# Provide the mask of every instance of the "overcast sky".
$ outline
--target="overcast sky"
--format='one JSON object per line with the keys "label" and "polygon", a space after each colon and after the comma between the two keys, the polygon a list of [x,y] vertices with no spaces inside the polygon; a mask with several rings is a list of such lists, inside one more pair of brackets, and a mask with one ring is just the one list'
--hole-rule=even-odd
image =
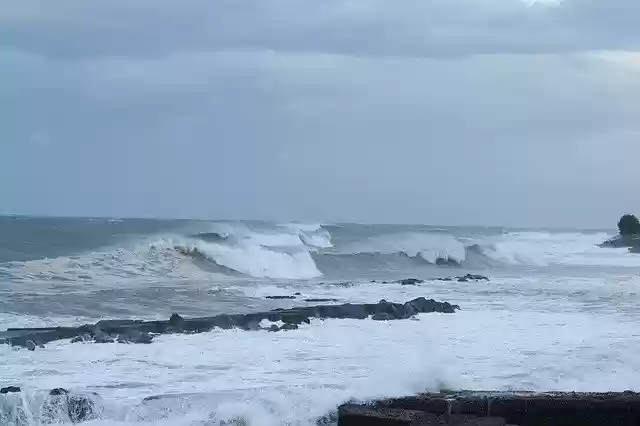
{"label": "overcast sky", "polygon": [[0,0],[0,212],[25,214],[180,217],[449,224],[494,224],[512,226],[612,227],[622,212],[640,212],[640,0],[576,0],[554,1],[481,0]]}

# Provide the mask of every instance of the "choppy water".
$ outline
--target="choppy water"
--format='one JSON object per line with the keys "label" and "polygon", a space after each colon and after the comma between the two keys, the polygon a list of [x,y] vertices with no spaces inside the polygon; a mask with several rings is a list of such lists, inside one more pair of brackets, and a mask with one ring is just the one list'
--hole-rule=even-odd
{"label": "choppy water", "polygon": [[[264,296],[300,293],[306,297],[326,297],[355,302],[404,301],[421,295],[461,305],[462,310],[454,315],[424,314],[415,321],[326,320],[286,333],[220,331],[188,336],[158,336],[150,346],[54,343],[34,352],[0,346],[0,385],[20,385],[29,391],[19,403],[32,408],[36,425],[38,393],[56,387],[98,392],[103,399],[102,419],[92,424],[217,425],[222,420],[242,418],[252,425],[307,425],[346,399],[405,394],[445,386],[451,388],[552,390],[640,390],[640,332],[636,331],[640,318],[640,257],[621,249],[603,249],[596,246],[611,235],[606,232],[514,230],[491,228],[441,228],[422,226],[340,225],[43,218],[1,217],[0,222],[0,321],[3,327],[79,324],[102,318],[166,318],[174,311],[186,316],[249,311],[296,305],[297,301],[269,301]],[[490,275],[491,282],[442,282],[429,279],[469,272]],[[420,287],[379,283],[407,277],[427,279]],[[156,395],[173,395],[144,404],[143,398]]]}

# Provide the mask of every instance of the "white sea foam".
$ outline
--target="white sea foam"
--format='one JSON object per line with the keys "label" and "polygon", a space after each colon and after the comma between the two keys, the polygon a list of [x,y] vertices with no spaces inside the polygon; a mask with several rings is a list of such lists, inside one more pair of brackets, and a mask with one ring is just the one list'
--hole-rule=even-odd
{"label": "white sea foam", "polygon": [[577,233],[523,232],[513,232],[497,236],[480,238],[477,242],[485,255],[505,263],[544,266],[553,264],[583,266],[621,266],[640,267],[640,256],[634,256],[625,248],[617,249],[597,247],[599,244],[612,236],[605,233]]}
{"label": "white sea foam", "polygon": [[258,277],[292,279],[304,279],[317,277],[322,275],[308,251],[303,249],[292,252],[285,252],[272,250],[263,246],[246,242],[241,242],[232,246],[223,244],[209,243],[201,241],[191,243],[186,247],[190,250],[195,250],[217,264],[253,277]]}
{"label": "white sea foam", "polygon": [[[307,425],[349,397],[365,398],[410,394],[443,386],[451,388],[603,391],[640,388],[640,363],[636,355],[640,345],[636,330],[637,318],[615,313],[593,312],[486,309],[482,311],[470,309],[454,314],[423,314],[419,321],[317,320],[292,332],[270,333],[266,332],[218,331],[196,335],[161,336],[151,345],[112,345],[52,343],[44,350],[32,352],[0,348],[4,360],[3,380],[32,389],[47,389],[55,387],[97,390],[105,399],[107,418],[95,424],[164,424],[193,425],[209,419],[223,420],[242,416],[252,425]],[[162,400],[145,408],[138,405],[142,398],[159,394],[185,395],[180,398]]]}

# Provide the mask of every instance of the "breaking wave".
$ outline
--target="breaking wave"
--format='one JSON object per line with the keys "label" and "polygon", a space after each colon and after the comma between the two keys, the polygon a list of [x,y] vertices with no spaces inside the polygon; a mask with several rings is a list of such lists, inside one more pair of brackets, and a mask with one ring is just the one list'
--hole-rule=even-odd
{"label": "breaking wave", "polygon": [[429,231],[397,233],[376,236],[349,245],[334,254],[342,256],[357,255],[403,255],[409,258],[416,259],[435,265],[462,265],[472,263],[474,267],[481,265],[489,266],[512,265],[545,266],[552,264],[562,264],[585,265],[607,263],[606,258],[609,253],[596,246],[610,236],[605,233],[508,232],[495,235],[469,236],[456,237],[444,230],[427,230]]}
{"label": "breaking wave", "polygon": [[612,249],[601,249],[596,245],[610,237],[605,233],[512,232],[488,234],[465,234],[443,229],[424,229],[383,234],[376,226],[354,225],[329,226],[320,224],[290,224],[200,223],[197,230],[192,228],[131,237],[126,241],[119,241],[117,247],[46,259],[0,263],[0,275],[15,280],[95,281],[102,279],[115,280],[199,279],[246,277],[277,279],[312,279],[335,271],[370,272],[382,268],[401,272],[407,268],[420,265],[476,268],[483,269],[524,266],[543,267],[552,264],[577,265],[610,265],[627,261],[626,255]]}
{"label": "breaking wave", "polygon": [[463,243],[449,234],[428,232],[410,232],[375,236],[364,241],[353,244],[345,248],[340,254],[359,254],[370,253],[387,255],[396,254],[402,254],[412,258],[419,258],[431,264],[462,264],[466,259],[466,249]]}

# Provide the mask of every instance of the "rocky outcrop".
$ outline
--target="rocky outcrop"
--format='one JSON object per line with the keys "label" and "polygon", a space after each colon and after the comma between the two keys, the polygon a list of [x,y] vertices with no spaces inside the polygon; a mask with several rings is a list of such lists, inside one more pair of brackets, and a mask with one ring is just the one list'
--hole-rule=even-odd
{"label": "rocky outcrop", "polygon": [[604,248],[629,248],[631,252],[636,253],[640,252],[640,236],[623,236],[619,235],[615,237],[604,242],[599,245],[599,247]]}
{"label": "rocky outcrop", "polygon": [[[463,276],[444,277],[438,278],[433,278],[430,280],[437,281],[455,281],[459,282],[482,281],[487,281],[490,279],[486,276],[475,274],[467,274]],[[403,285],[415,285],[425,283],[425,280],[414,278],[407,278],[396,281],[396,283]],[[382,283],[387,283],[386,281]]]}
{"label": "rocky outcrop", "polygon": [[417,396],[377,401],[365,404],[345,404],[338,408],[338,426],[456,425],[463,425],[577,426],[630,425],[640,424],[640,394],[631,392],[615,393],[556,393],[496,392],[461,392],[455,393],[426,394]]}
{"label": "rocky outcrop", "polygon": [[395,282],[402,285],[415,285],[420,284],[425,282],[424,280],[415,278],[405,278],[407,279],[402,279]]}
{"label": "rocky outcrop", "polygon": [[481,275],[473,274],[467,274],[464,276],[459,277],[455,277],[453,278],[459,282],[480,281],[489,281],[489,278],[485,276]]}
{"label": "rocky outcrop", "polygon": [[406,319],[420,313],[438,312],[443,313],[455,313],[459,306],[420,297],[405,303],[394,303],[383,300],[373,304],[350,304],[306,306],[246,314],[224,315],[186,319],[174,313],[168,321],[119,320],[103,320],[91,325],[75,327],[9,329],[5,332],[0,332],[0,342],[31,349],[32,345],[40,345],[57,340],[69,339],[73,342],[118,343],[145,344],[151,343],[155,335],[171,333],[197,333],[210,331],[215,328],[226,329],[237,328],[245,330],[263,330],[260,324],[264,319],[273,323],[281,321],[285,325],[274,330],[272,325],[270,331],[291,330],[303,323],[310,323],[310,318],[329,319],[364,319],[370,317],[377,320],[391,320]]}
{"label": "rocky outcrop", "polygon": [[97,419],[99,415],[98,403],[99,399],[98,395],[93,393],[74,393],[62,388],[53,389],[46,394],[42,400],[42,405],[38,404],[39,412],[34,412],[24,406],[24,398],[19,394],[23,391],[15,385],[0,389],[0,424],[12,424],[18,426],[31,426],[35,420],[38,424],[51,424],[70,423],[75,424]]}

